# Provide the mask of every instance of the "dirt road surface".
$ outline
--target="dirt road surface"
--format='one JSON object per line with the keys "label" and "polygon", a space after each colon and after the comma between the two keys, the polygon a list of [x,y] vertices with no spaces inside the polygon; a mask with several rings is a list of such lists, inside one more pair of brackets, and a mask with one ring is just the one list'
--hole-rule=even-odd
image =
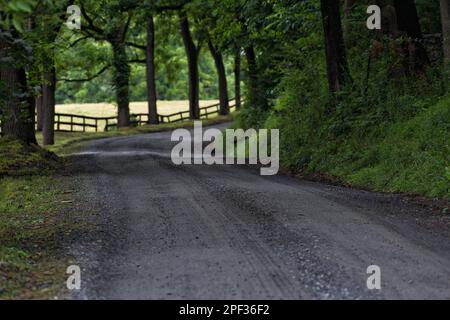
{"label": "dirt road surface", "polygon": [[[404,201],[401,196],[374,193],[304,181],[284,175],[261,177],[258,169],[244,166],[209,166],[205,165],[175,166],[170,159],[171,147],[170,132],[93,141],[86,144],[81,152],[73,156],[74,174],[83,209],[95,213],[88,222],[87,230],[71,246],[75,261],[82,269],[82,290],[72,296],[76,299],[421,299],[450,299],[450,216],[436,214]],[[382,290],[367,289],[367,268],[374,264],[381,268]]]}

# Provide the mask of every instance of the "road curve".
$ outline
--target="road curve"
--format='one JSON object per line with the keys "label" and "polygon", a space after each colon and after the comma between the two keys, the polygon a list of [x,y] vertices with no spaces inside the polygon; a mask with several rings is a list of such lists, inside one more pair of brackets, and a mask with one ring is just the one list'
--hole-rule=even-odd
{"label": "road curve", "polygon": [[[399,196],[386,195],[303,181],[283,175],[262,177],[257,169],[244,166],[174,166],[170,159],[170,132],[100,140],[87,143],[81,152],[72,156],[76,186],[82,200],[83,209],[96,213],[90,218],[86,232],[74,242],[71,249],[76,263],[82,267],[82,291],[73,295],[77,299],[450,299],[450,218],[406,203]],[[371,264],[381,267],[382,290],[367,289],[367,269]]]}

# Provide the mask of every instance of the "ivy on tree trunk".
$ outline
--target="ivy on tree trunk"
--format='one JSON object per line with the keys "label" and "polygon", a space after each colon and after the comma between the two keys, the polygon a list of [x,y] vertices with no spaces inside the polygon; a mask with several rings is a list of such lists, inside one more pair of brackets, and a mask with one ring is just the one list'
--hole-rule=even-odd
{"label": "ivy on tree trunk", "polygon": [[125,44],[121,41],[112,41],[113,55],[113,84],[115,89],[117,105],[118,109],[118,127],[125,127],[129,126],[130,122],[129,97],[129,87],[130,71],[130,67],[128,63]]}

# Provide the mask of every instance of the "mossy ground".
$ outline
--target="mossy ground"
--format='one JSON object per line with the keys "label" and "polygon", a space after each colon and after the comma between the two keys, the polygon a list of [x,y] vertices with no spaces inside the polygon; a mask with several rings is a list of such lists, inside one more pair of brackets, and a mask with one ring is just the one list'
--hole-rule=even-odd
{"label": "mossy ground", "polygon": [[0,299],[49,299],[59,295],[65,283],[65,272],[70,258],[63,248],[64,239],[76,230],[77,226],[70,215],[70,195],[66,193],[64,186],[65,182],[63,177],[43,175],[36,175],[24,177],[8,177],[0,180]]}
{"label": "mossy ground", "polygon": [[46,173],[61,167],[62,163],[54,154],[46,150],[33,145],[27,145],[11,138],[0,138],[0,178],[6,176],[22,176],[40,174]]}

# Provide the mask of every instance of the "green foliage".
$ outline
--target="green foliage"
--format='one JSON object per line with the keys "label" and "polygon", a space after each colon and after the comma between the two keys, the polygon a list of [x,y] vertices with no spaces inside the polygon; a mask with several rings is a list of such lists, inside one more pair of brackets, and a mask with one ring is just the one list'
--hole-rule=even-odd
{"label": "green foliage", "polygon": [[446,166],[450,161],[450,108],[448,108],[450,97],[447,97],[430,106],[410,119],[383,126],[384,136],[380,131],[371,139],[364,139],[367,144],[371,143],[366,150],[362,150],[358,161],[346,168],[334,169],[336,173],[344,175],[353,184],[366,186],[383,191],[406,192],[424,194],[430,196],[450,197],[450,182],[445,178]]}
{"label": "green foliage", "polygon": [[[155,18],[156,58],[156,79],[158,100],[186,100],[188,96],[188,73],[187,60],[179,30],[177,18],[169,15],[163,15]],[[58,79],[87,79],[98,73],[102,68],[111,64],[112,58],[110,47],[107,43],[90,39],[78,42],[74,47],[70,45],[81,37],[68,30],[64,29],[59,40],[65,44],[58,50],[57,59]],[[83,82],[72,82],[62,81],[58,82],[57,103],[87,103],[112,102],[116,100],[112,94],[112,73],[109,69],[91,81]],[[203,49],[200,53],[199,65],[200,83],[200,98],[205,100],[218,99],[218,88],[216,72],[213,59],[207,50]],[[130,101],[147,101],[146,74],[145,63],[133,63],[131,67],[130,90]],[[136,22],[130,31],[129,42],[145,45],[145,24]],[[234,96],[233,89],[234,85],[233,66],[233,59],[230,57],[225,60],[230,98]],[[145,60],[145,55],[142,50],[128,47],[127,54],[130,60]]]}
{"label": "green foliage", "polygon": [[415,193],[431,196],[450,197],[450,186],[446,169],[450,161],[450,96],[439,98],[441,86],[435,78],[421,79],[386,79],[383,67],[374,73],[370,87],[366,93],[355,85],[342,93],[337,103],[335,112],[329,114],[325,110],[328,98],[324,71],[318,60],[316,64],[311,61],[307,65],[316,65],[316,68],[304,68],[288,75],[282,83],[282,94],[273,113],[266,122],[266,126],[281,129],[281,159],[284,166],[295,172],[301,172],[306,175],[319,173],[353,185],[381,191]]}
{"label": "green foliage", "polygon": [[13,26],[17,31],[22,32],[24,31],[25,19],[25,15],[30,14],[33,10],[34,5],[35,7],[36,1],[34,0],[0,0],[0,7],[3,14],[0,17],[0,26],[3,26],[5,30],[9,30]]}
{"label": "green foliage", "polygon": [[[295,172],[307,175],[320,175],[357,186],[383,191],[416,193],[431,196],[450,197],[448,167],[450,161],[450,102],[448,76],[440,68],[442,60],[433,56],[434,65],[422,74],[405,76],[398,49],[403,45],[402,40],[380,39],[375,43],[373,32],[369,32],[365,26],[366,16],[364,4],[355,6],[344,21],[346,33],[347,55],[351,71],[352,81],[344,90],[330,98],[325,63],[322,28],[318,3],[313,1],[291,2],[263,2],[255,0],[246,3],[241,11],[245,14],[245,8],[258,3],[265,8],[256,9],[254,14],[244,17],[251,32],[248,38],[257,49],[260,76],[271,81],[265,81],[263,94],[272,101],[270,112],[261,110],[250,102],[238,118],[239,127],[262,126],[281,129],[280,155],[283,166]],[[440,22],[435,16],[439,5],[423,1],[417,1],[424,29],[429,32],[439,32]]]}

